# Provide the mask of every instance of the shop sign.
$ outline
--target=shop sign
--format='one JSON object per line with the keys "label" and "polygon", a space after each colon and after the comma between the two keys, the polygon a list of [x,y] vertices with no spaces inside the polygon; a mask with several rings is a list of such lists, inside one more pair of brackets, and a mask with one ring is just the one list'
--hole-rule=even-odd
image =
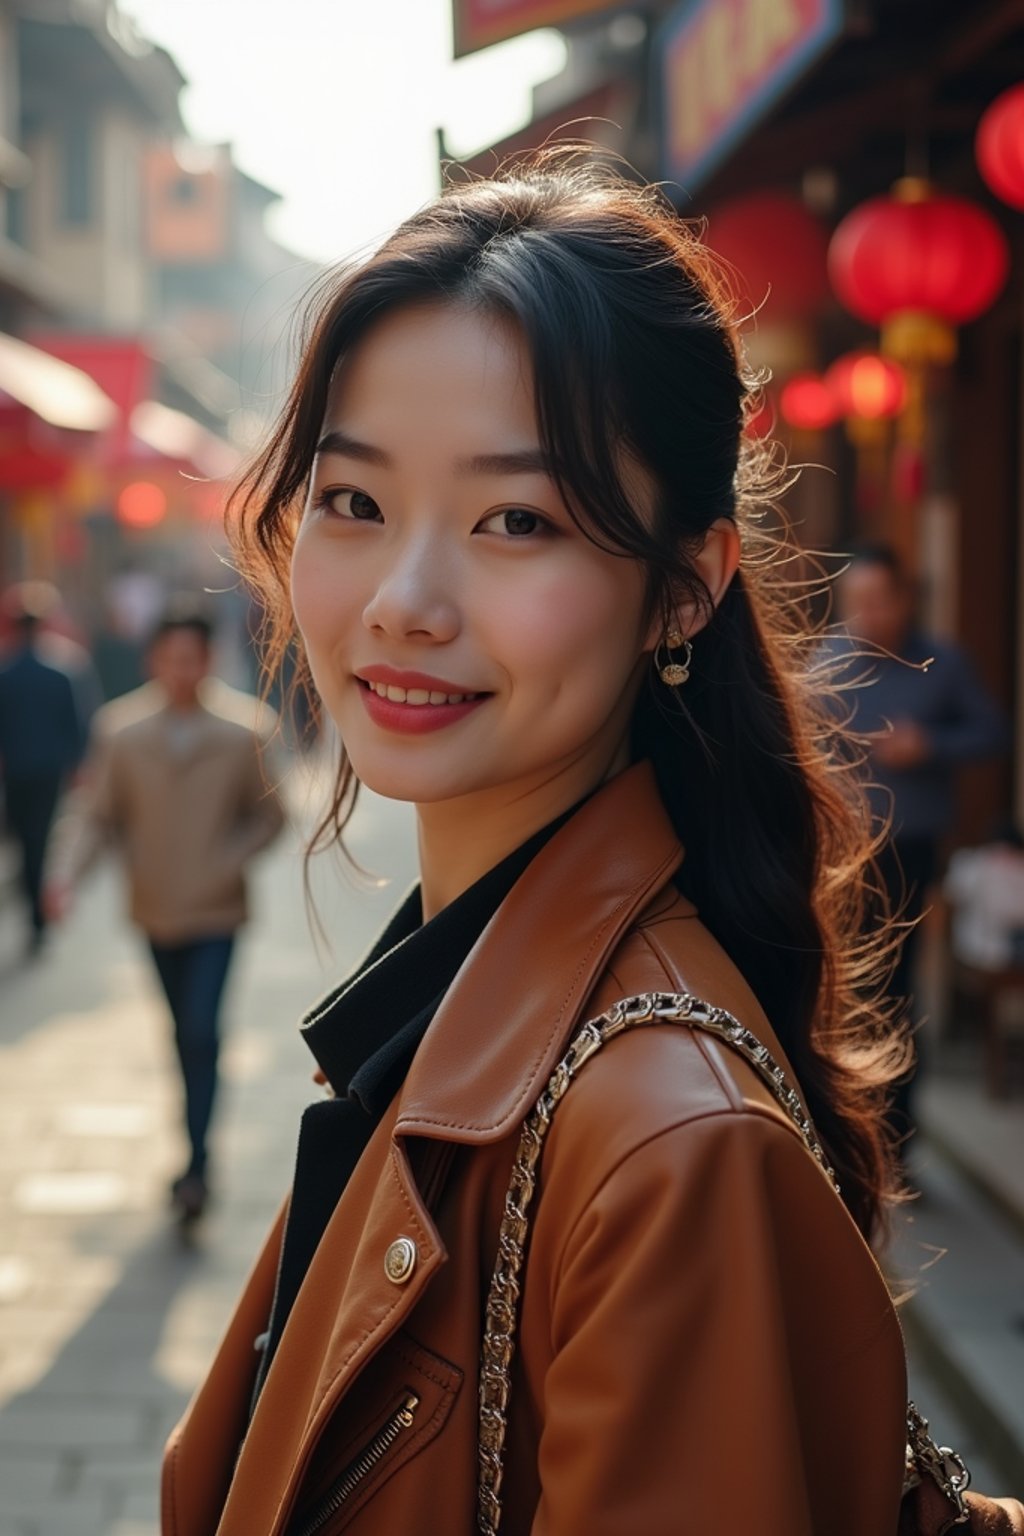
{"label": "shop sign", "polygon": [[454,53],[457,57],[537,28],[553,26],[611,9],[617,0],[453,0]]}
{"label": "shop sign", "polygon": [[844,0],[687,0],[666,19],[656,38],[654,54],[659,105],[662,174],[691,192],[841,34],[844,16]]}

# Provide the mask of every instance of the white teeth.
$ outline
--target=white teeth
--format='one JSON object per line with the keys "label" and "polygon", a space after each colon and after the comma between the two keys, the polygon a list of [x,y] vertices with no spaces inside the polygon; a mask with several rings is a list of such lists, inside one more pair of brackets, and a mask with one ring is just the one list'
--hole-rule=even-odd
{"label": "white teeth", "polygon": [[395,685],[387,685],[381,682],[376,682],[368,685],[378,696],[393,702],[414,706],[455,704],[474,699],[477,695],[457,693],[451,694],[423,689],[404,689]]}

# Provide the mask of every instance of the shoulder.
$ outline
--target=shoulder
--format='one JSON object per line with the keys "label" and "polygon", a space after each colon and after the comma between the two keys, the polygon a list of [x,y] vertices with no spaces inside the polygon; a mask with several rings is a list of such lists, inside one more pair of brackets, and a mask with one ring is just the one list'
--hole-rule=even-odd
{"label": "shoulder", "polygon": [[95,739],[102,745],[110,745],[116,739],[119,743],[152,720],[165,707],[164,695],[155,683],[146,684],[101,706],[93,718],[92,729]]}
{"label": "shoulder", "polygon": [[225,729],[225,733],[249,739],[255,734],[262,742],[267,742],[277,728],[278,718],[274,710],[254,696],[232,687],[218,678],[210,678],[204,683],[201,696],[204,709]]}
{"label": "shoulder", "polygon": [[[772,1090],[737,1050],[715,1036],[682,1020],[638,1024],[607,1042],[587,1064],[568,1096],[552,1136],[569,1163],[595,1171],[595,1184],[629,1162],[640,1148],[650,1149],[640,1161],[650,1170],[658,1165],[657,1141],[676,1174],[681,1173],[680,1151],[691,1145],[697,1154],[707,1144],[722,1139],[744,1145],[780,1144],[784,1162],[791,1151],[820,1178],[820,1172]],[[663,893],[620,944],[584,1013],[593,1019],[620,1000],[650,993],[688,994],[727,1012],[753,1033],[785,1074],[787,1083],[800,1091],[778,1042],[746,982],[698,918],[692,906],[673,891]]]}
{"label": "shoulder", "polygon": [[913,631],[904,648],[903,659],[915,666],[924,668],[924,675],[934,680],[954,674],[960,674],[970,669],[971,664],[966,652],[955,642],[918,631]]}

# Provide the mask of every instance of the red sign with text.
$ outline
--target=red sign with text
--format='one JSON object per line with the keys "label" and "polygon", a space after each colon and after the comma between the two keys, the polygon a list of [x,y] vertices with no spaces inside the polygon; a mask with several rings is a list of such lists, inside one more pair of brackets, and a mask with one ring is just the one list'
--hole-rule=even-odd
{"label": "red sign with text", "polygon": [[612,8],[617,0],[453,0],[454,52],[459,56],[538,28],[553,26]]}
{"label": "red sign with text", "polygon": [[692,190],[843,31],[843,0],[691,0],[667,18],[659,33],[656,48],[661,107],[662,173]]}

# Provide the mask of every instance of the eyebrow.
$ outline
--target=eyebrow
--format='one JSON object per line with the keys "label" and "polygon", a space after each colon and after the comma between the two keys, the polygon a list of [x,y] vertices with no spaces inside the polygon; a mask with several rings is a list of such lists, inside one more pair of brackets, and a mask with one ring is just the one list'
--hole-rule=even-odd
{"label": "eyebrow", "polygon": [[[553,470],[550,458],[539,446],[512,451],[481,454],[457,461],[456,473],[460,475],[491,475],[538,474],[552,478]],[[385,469],[393,467],[393,459],[383,450],[354,438],[335,428],[323,435],[317,445],[317,454],[335,454],[366,462]]]}

